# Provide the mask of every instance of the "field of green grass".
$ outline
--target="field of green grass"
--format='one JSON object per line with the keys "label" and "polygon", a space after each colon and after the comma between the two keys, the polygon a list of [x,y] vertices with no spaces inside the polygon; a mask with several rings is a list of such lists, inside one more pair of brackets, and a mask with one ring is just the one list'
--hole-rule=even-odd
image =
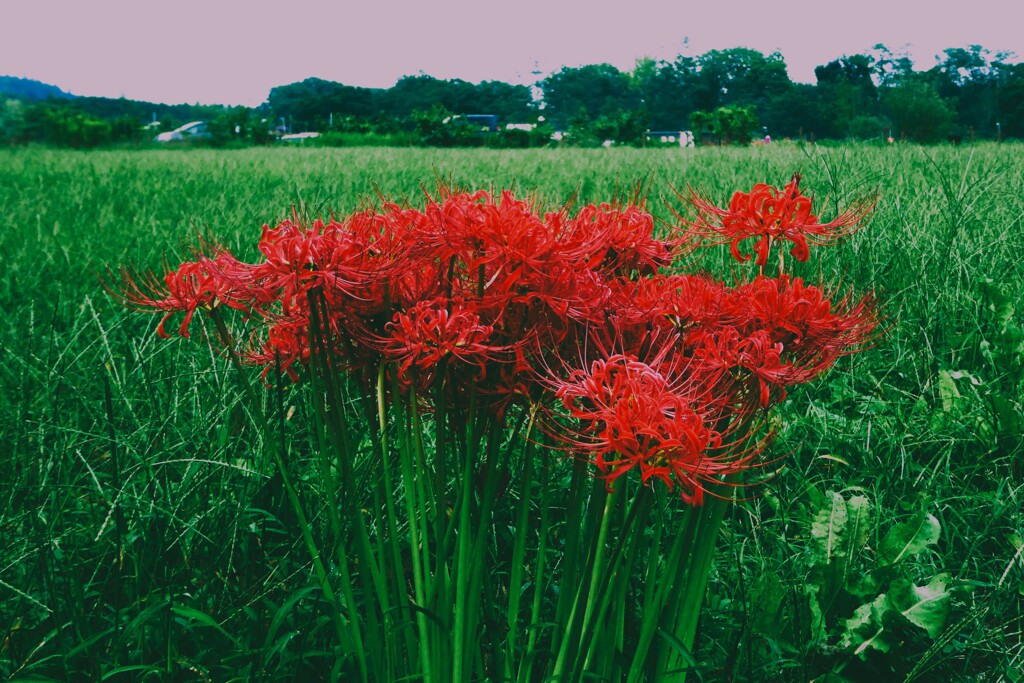
{"label": "field of green grass", "polygon": [[[673,190],[691,184],[721,203],[759,181],[781,186],[797,171],[823,219],[868,193],[878,193],[878,207],[862,231],[794,270],[808,279],[879,293],[888,331],[871,350],[843,360],[824,380],[794,392],[783,406],[770,454],[782,468],[770,486],[733,508],[721,537],[694,655],[702,681],[1024,680],[1024,168],[1024,145],[803,147],[775,144],[756,148],[562,150],[286,149],[69,152],[41,149],[0,150],[0,312],[0,680],[314,681],[331,676],[322,605],[294,522],[273,492],[273,472],[253,469],[259,435],[234,374],[201,338],[159,340],[154,317],[125,309],[105,288],[120,265],[159,269],[183,261],[200,234],[251,258],[263,224],[299,215],[344,215],[380,195],[413,200],[440,180],[467,188],[512,188],[550,208],[629,197],[641,182],[651,211],[667,221],[679,203]],[[900,621],[875,640],[885,647],[849,647],[851,633],[869,641],[855,611],[862,597],[922,585],[948,573],[949,611],[934,634]],[[852,543],[840,575],[824,578],[813,526],[831,511],[864,498],[870,523],[863,544]],[[894,526],[936,521],[939,537],[887,565],[883,540]],[[832,610],[808,610],[806,590],[830,582],[838,588]],[[730,268],[726,247],[707,252],[702,268]]]}

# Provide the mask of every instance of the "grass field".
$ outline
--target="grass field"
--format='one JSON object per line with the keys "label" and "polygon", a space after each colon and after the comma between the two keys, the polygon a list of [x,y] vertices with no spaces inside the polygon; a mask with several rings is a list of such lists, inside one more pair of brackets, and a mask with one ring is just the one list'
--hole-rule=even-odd
{"label": "grass field", "polygon": [[[626,197],[642,182],[652,212],[670,221],[675,188],[693,184],[720,202],[760,181],[782,186],[797,171],[825,218],[863,194],[878,192],[880,203],[865,229],[796,274],[880,293],[889,330],[873,349],[842,361],[823,381],[795,393],[779,412],[783,422],[770,454],[786,464],[769,490],[734,508],[722,535],[695,654],[703,680],[1024,680],[1024,248],[1024,147],[1019,145],[802,147],[776,144],[745,149],[460,151],[409,149],[102,151],[0,150],[0,198],[5,224],[0,230],[0,350],[0,677],[11,680],[312,680],[329,676],[318,597],[297,535],[266,494],[270,473],[249,466],[259,438],[228,365],[197,338],[164,342],[155,337],[155,318],[127,310],[105,291],[106,268],[126,264],[157,269],[185,258],[198,233],[214,237],[242,256],[252,256],[261,226],[292,215],[345,214],[377,195],[412,199],[439,179],[470,188],[513,188],[551,207]],[[856,630],[855,577],[871,575],[880,594],[908,579],[918,585],[949,572],[950,614],[936,634],[895,625],[889,651],[844,649],[842,635]],[[851,554],[832,613],[806,615],[801,595],[819,572],[812,523],[835,499],[867,498],[871,524],[864,547]],[[889,529],[921,518],[922,511],[939,522],[940,536],[886,575],[878,552]],[[706,256],[704,267],[729,268],[725,247]]]}

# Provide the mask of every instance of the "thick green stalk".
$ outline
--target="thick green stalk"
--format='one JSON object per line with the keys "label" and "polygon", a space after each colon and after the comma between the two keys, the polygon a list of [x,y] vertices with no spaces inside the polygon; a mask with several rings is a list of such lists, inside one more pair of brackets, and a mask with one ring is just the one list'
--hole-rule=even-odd
{"label": "thick green stalk", "polygon": [[[591,616],[603,574],[604,567],[607,556],[604,549],[610,524],[618,501],[617,489],[606,493],[604,506],[596,538],[587,545],[590,559],[588,580],[580,585],[574,600],[565,629],[566,636],[562,638],[552,673],[554,677],[561,679],[566,671],[571,670],[570,664],[574,661],[582,640],[582,632]],[[581,602],[585,592],[585,602]]]}
{"label": "thick green stalk", "polygon": [[[649,656],[667,604],[677,602],[676,595],[684,590],[682,586],[699,521],[699,510],[691,507],[685,510],[686,519],[680,532],[676,534],[663,563],[659,544],[654,544],[649,548],[647,580],[645,584],[644,606],[640,632],[627,678],[627,683],[641,683],[649,664]],[[669,512],[663,502],[659,501],[659,524],[665,526],[664,518]]]}
{"label": "thick green stalk", "polygon": [[[573,461],[573,467],[565,527],[567,532],[561,564],[562,570],[559,578],[559,590],[552,630],[550,651],[558,653],[563,640],[568,636],[568,624],[576,597],[576,592],[563,589],[568,586],[577,586],[579,581],[579,566],[580,538],[583,532],[585,503],[584,482],[590,481],[586,475],[586,465],[581,459]],[[605,486],[595,479],[590,488],[592,500],[605,494]]]}
{"label": "thick green stalk", "polygon": [[[418,496],[413,467],[413,456],[410,450],[413,439],[408,436],[409,424],[399,413],[395,420],[405,425],[406,437],[400,445],[399,456],[403,480],[411,546],[410,553],[412,567],[414,590],[417,605],[416,616],[421,664],[423,671],[423,680],[427,683],[432,681],[430,649],[430,635],[426,615],[423,610],[426,609],[426,592],[424,588],[424,572],[421,557],[421,543],[419,523],[424,515],[418,506],[422,499]],[[396,404],[399,399],[397,376],[393,382],[393,393]]]}
{"label": "thick green stalk", "polygon": [[542,491],[541,512],[538,528],[538,544],[536,556],[536,566],[533,583],[533,595],[525,654],[520,663],[519,673],[516,679],[518,683],[527,683],[533,680],[533,664],[536,659],[534,655],[541,628],[541,611],[545,576],[547,544],[549,535],[548,524],[552,505],[551,497],[553,493],[549,477],[541,482]]}
{"label": "thick green stalk", "polygon": [[[642,486],[634,495],[614,548],[609,555],[607,569],[601,577],[599,590],[593,592],[593,599],[589,600],[580,639],[581,644],[589,644],[577,657],[578,662],[574,670],[574,677],[582,675],[584,671],[591,672],[590,662],[599,644],[603,630],[600,626],[604,624],[615,594],[613,587],[624,577],[628,578],[632,566],[636,548],[642,536],[641,532],[649,510],[652,496],[647,488]],[[610,643],[601,649],[606,653],[614,650]]]}
{"label": "thick green stalk", "polygon": [[[314,429],[318,442],[317,454],[327,505],[327,510],[337,564],[341,573],[341,588],[350,612],[351,635],[355,643],[361,671],[366,677],[366,657],[348,560],[337,503],[338,499],[337,487],[333,469],[327,454],[330,447],[340,464],[347,463],[348,443],[347,426],[344,422],[340,396],[331,365],[331,359],[321,323],[323,311],[318,309],[318,302],[311,292],[311,330],[310,339],[313,370],[311,374],[314,399],[316,403],[314,414]],[[338,417],[337,421],[327,419],[333,410]]]}
{"label": "thick green stalk", "polygon": [[[483,484],[480,500],[480,508],[477,513],[475,534],[471,548],[471,565],[470,580],[467,589],[468,602],[466,613],[466,627],[467,635],[473,635],[466,641],[482,645],[481,634],[489,632],[484,628],[480,628],[479,623],[481,615],[481,600],[483,596],[484,576],[487,566],[487,542],[493,538],[491,519],[495,500],[497,496],[499,436],[502,430],[503,421],[494,420],[489,431]],[[483,647],[476,647],[472,652],[477,663],[482,663]],[[482,676],[485,675],[481,664],[476,667]],[[491,659],[496,662],[498,653],[493,651]]]}
{"label": "thick green stalk", "polygon": [[[215,307],[210,314],[224,343],[229,346],[229,357],[239,376],[259,422],[258,429],[264,433],[264,444],[271,452],[282,480],[289,502],[298,521],[301,535],[310,555],[318,581],[331,608],[331,617],[336,629],[339,644],[346,642],[346,625],[341,613],[339,601],[330,585],[328,575],[319,550],[313,537],[310,525],[281,453],[275,441],[267,434],[268,424],[266,415],[245,370],[232,350],[232,338],[219,311]],[[362,680],[366,681],[366,672],[364,668],[361,674]]]}
{"label": "thick green stalk", "polygon": [[[673,626],[671,632],[687,651],[692,652],[698,622],[719,532],[726,513],[732,503],[731,499],[708,495],[700,511],[698,526],[683,589],[679,594],[677,603],[669,613],[675,613],[675,620],[664,620]],[[685,682],[687,662],[683,655],[666,641],[661,648],[655,681]]]}
{"label": "thick green stalk", "polygon": [[[391,569],[393,573],[393,584],[395,604],[402,612],[401,616],[403,620],[411,616],[408,597],[405,590],[405,574],[401,550],[399,529],[400,523],[395,502],[395,493],[389,457],[389,444],[387,436],[387,415],[385,395],[385,369],[383,365],[378,368],[377,391],[377,400],[379,427],[379,438],[383,479],[382,487],[386,514],[387,548],[382,548],[382,552],[390,551]],[[418,649],[415,645],[413,636],[409,633],[409,629],[403,626],[406,642],[405,655],[408,656]]]}
{"label": "thick green stalk", "polygon": [[455,557],[455,607],[453,631],[453,651],[452,656],[453,668],[452,683],[461,683],[464,679],[468,659],[466,655],[468,604],[470,583],[473,570],[473,558],[469,555],[472,546],[470,513],[474,502],[473,485],[473,466],[477,450],[476,437],[476,392],[471,389],[469,404],[467,438],[460,484],[460,494],[458,499],[457,546]]}
{"label": "thick green stalk", "polygon": [[532,493],[534,463],[531,449],[536,408],[530,412],[530,422],[523,451],[523,472],[515,524],[515,534],[510,568],[509,599],[507,615],[506,663],[505,672],[507,678],[512,678],[512,670],[515,660],[520,605],[523,581],[524,562],[527,537],[528,518]]}

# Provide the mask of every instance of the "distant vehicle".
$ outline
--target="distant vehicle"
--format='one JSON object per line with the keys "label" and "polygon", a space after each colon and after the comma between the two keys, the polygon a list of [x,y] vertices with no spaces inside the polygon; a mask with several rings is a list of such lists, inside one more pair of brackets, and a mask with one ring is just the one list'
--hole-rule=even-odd
{"label": "distant vehicle", "polygon": [[278,139],[283,142],[298,142],[300,143],[308,139],[314,139],[320,136],[320,132],[303,132],[283,135]]}
{"label": "distant vehicle", "polygon": [[203,121],[196,121],[184,125],[172,131],[161,133],[153,139],[157,142],[163,142],[180,141],[194,139],[202,139],[210,137],[207,127],[207,122]]}
{"label": "distant vehicle", "polygon": [[499,128],[497,115],[485,114],[467,114],[465,115],[455,115],[446,118],[441,122],[445,124],[466,125],[474,128],[478,127],[481,132],[497,132]]}

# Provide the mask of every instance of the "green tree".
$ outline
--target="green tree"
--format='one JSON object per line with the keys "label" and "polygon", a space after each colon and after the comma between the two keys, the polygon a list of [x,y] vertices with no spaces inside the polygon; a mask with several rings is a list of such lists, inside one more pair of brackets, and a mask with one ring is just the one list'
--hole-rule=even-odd
{"label": "green tree", "polygon": [[895,85],[905,78],[913,74],[913,63],[907,52],[903,51],[895,53],[882,43],[875,45],[869,53],[872,63],[872,70],[875,82],[880,87],[889,87]]}
{"label": "green tree", "polygon": [[634,111],[621,111],[615,114],[602,116],[590,126],[597,141],[612,140],[616,142],[638,146],[642,144],[644,133],[648,130],[649,120],[645,110],[641,109]]}
{"label": "green tree", "polygon": [[0,100],[0,143],[6,144],[18,141],[23,129],[25,116],[25,105],[22,101],[15,99]]}
{"label": "green tree", "polygon": [[758,51],[747,48],[733,48],[725,50],[710,50],[698,59],[699,67],[698,88],[701,108],[709,110],[722,105],[753,105],[760,108],[770,98],[786,91],[792,84],[788,76],[786,65],[782,55],[777,52],[767,56]]}
{"label": "green tree", "polygon": [[533,104],[530,89],[522,85],[512,85],[496,81],[486,81],[476,84],[458,79],[443,80],[424,74],[402,77],[394,87],[384,92],[382,103],[383,110],[397,118],[407,118],[416,110],[426,111],[437,103],[456,115],[477,114],[490,114],[498,116],[501,122],[522,122],[531,119]]}
{"label": "green tree", "polygon": [[23,141],[36,141],[63,147],[84,148],[94,147],[111,142],[112,130],[111,122],[76,111],[55,99],[28,106],[25,111],[22,137]]}
{"label": "green tree", "polygon": [[759,124],[753,106],[742,107],[730,105],[718,108],[711,112],[701,111],[695,112],[691,117],[691,123],[694,131],[702,136],[709,135],[717,142],[721,144],[749,144]]}
{"label": "green tree", "polygon": [[792,138],[816,136],[827,137],[833,132],[833,125],[822,113],[821,94],[819,89],[809,84],[794,84],[789,89],[771,98],[766,102],[760,120],[774,138],[788,137]]}
{"label": "green tree", "polygon": [[882,95],[882,108],[898,131],[919,142],[933,142],[942,139],[949,131],[954,119],[954,113],[950,106],[941,98],[935,88],[928,82],[921,78],[903,79],[899,85],[885,90]]}
{"label": "green tree", "polygon": [[657,62],[648,59],[640,63],[632,75],[632,80],[640,92],[644,108],[649,118],[649,124],[652,130],[681,130],[687,127],[690,115],[697,109],[694,93],[698,78],[697,60],[691,57],[679,56],[672,62],[663,61]]}
{"label": "green tree", "polygon": [[268,102],[275,118],[289,120],[294,130],[322,130],[328,127],[332,118],[350,116],[360,118],[372,118],[380,113],[384,91],[350,86],[317,78],[309,78],[300,82],[273,88],[269,93]]}
{"label": "green tree", "polygon": [[999,114],[999,87],[1013,71],[1006,61],[1010,55],[1001,52],[993,53],[977,44],[964,48],[952,48],[944,50],[935,68],[928,74],[937,91],[954,110],[958,132],[973,128],[977,133],[994,135]]}
{"label": "green tree", "polygon": [[1016,64],[1006,70],[1004,80],[1000,83],[997,93],[997,111],[1004,135],[1020,138],[1024,136],[1024,64]]}
{"label": "green tree", "polygon": [[557,127],[567,127],[571,119],[581,114],[590,123],[603,116],[614,116],[622,112],[635,111],[641,107],[641,91],[629,75],[608,64],[598,64],[574,68],[566,67],[544,79],[540,84],[544,94],[545,116]]}
{"label": "green tree", "polygon": [[818,132],[823,137],[846,137],[850,132],[850,124],[855,118],[877,114],[878,105],[878,91],[873,79],[873,58],[868,55],[858,55],[846,56],[815,68],[822,120],[826,127]]}
{"label": "green tree", "polygon": [[413,112],[411,118],[415,127],[415,133],[423,145],[445,147],[462,147],[483,145],[486,141],[486,134],[481,132],[479,127],[469,123],[440,104],[435,104],[428,109]]}

